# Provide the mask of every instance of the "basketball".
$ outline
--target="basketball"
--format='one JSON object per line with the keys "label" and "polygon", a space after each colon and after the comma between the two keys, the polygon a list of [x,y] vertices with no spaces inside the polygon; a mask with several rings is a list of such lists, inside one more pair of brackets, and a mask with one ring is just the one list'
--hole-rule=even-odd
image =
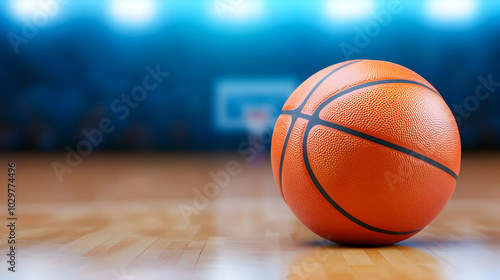
{"label": "basketball", "polygon": [[287,100],[275,125],[271,144],[271,160],[274,177],[279,191],[285,202],[299,220],[312,231],[322,237],[337,243],[352,245],[388,245],[407,239],[420,231],[434,219],[444,207],[453,193],[460,167],[461,151],[459,132],[452,113],[436,89],[422,77],[407,68],[390,62],[370,60],[354,60],[333,65],[314,74],[300,85]]}

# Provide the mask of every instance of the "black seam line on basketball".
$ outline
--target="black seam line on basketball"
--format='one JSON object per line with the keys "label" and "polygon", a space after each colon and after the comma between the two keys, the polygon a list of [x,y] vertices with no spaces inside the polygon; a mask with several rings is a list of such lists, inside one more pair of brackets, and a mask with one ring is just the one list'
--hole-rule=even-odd
{"label": "black seam line on basketball", "polygon": [[410,80],[400,79],[387,79],[385,80],[381,80],[370,82],[359,84],[343,90],[333,95],[324,101],[315,109],[314,114],[319,115],[319,114],[323,108],[330,104],[333,100],[338,98],[346,94],[354,91],[360,89],[367,87],[376,85],[389,84],[397,83],[418,85],[426,88],[437,94],[438,93],[431,88],[421,83]]}
{"label": "black seam line on basketball", "polygon": [[389,148],[406,154],[423,161],[443,171],[451,176],[456,180],[459,176],[449,168],[442,164],[419,153],[393,143],[359,131],[337,124],[320,119],[318,116],[314,115],[312,116],[305,114],[297,112],[284,112],[283,110],[282,114],[290,115],[293,117],[300,117],[309,120],[309,123],[313,125],[321,125],[338,130],[369,141]]}
{"label": "black seam line on basketball", "polygon": [[[432,91],[437,94],[439,94],[431,88],[421,83],[410,80],[398,79],[385,79],[387,80],[382,80],[370,82],[359,84],[343,90],[335,94],[328,98],[319,105],[315,110],[313,114],[318,115],[324,107],[325,107],[329,104],[334,100],[346,94],[356,90],[375,85],[389,84],[394,83],[412,84],[422,86]],[[283,115],[289,112],[301,111],[300,107],[293,110],[282,110]]]}
{"label": "black seam line on basketball", "polygon": [[339,70],[350,65],[364,60],[356,60],[349,63],[348,63],[336,68],[323,77],[320,81],[315,84],[315,85],[308,94],[304,100],[301,104],[296,110],[297,110],[301,111],[309,99],[317,88],[330,76]]}
{"label": "black seam line on basketball", "polygon": [[[296,110],[300,112],[314,92],[319,86],[321,84],[329,77],[334,73],[343,68],[347,66],[358,62],[363,61],[364,60],[356,60],[351,62],[350,62],[338,67],[331,71],[326,75],[319,81],[318,81],[305,98],[300,105]],[[280,159],[279,176],[280,191],[283,198],[286,204],[286,200],[283,192],[282,183],[282,175],[283,163],[286,150],[289,138],[294,125],[296,120],[296,118],[292,117],[291,124],[285,139]]]}
{"label": "black seam line on basketball", "polygon": [[284,196],[284,194],[282,184],[282,173],[284,160],[286,148],[288,144],[289,139],[294,126],[295,122],[297,119],[297,118],[292,116],[291,123],[284,141],[283,147],[280,159],[279,174],[279,182],[280,192],[286,204],[285,194]]}
{"label": "black seam line on basketball", "polygon": [[309,121],[305,129],[302,146],[303,156],[304,162],[308,173],[311,179],[318,190],[327,201],[339,212],[347,218],[353,222],[367,229],[377,232],[385,234],[396,235],[402,235],[411,234],[419,231],[423,229],[422,228],[415,230],[403,232],[391,231],[378,228],[365,223],[358,219],[353,216],[346,211],[338,204],[331,198],[321,185],[315,176],[313,172],[308,158],[307,151],[307,140],[311,127],[310,129],[311,122]]}

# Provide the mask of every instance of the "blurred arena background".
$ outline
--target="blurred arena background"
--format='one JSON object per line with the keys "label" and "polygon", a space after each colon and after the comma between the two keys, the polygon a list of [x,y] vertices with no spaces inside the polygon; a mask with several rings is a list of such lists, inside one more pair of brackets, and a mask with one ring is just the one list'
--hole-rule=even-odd
{"label": "blurred arena background", "polygon": [[[498,174],[500,167],[500,1],[474,0],[266,0],[0,0],[0,144],[4,192],[0,190],[0,264],[0,279],[106,279],[456,279],[498,279],[500,258],[500,182]],[[301,82],[327,66],[353,59],[387,60],[407,67],[427,79],[442,95],[457,119],[464,151],[461,171],[455,192],[447,207],[422,233],[398,245],[378,248],[351,248],[325,242],[300,223],[287,206],[276,187],[269,160],[269,149],[274,123],[286,99]],[[18,240],[15,256],[18,273],[7,271],[12,235]],[[410,172],[398,167],[398,179],[411,179]],[[8,226],[7,219],[20,218],[15,231]],[[307,275],[296,273],[296,267],[306,267]]]}
{"label": "blurred arena background", "polygon": [[200,1],[118,0],[107,1],[59,0],[15,0],[1,3],[0,33],[4,36],[0,48],[0,81],[2,85],[0,109],[0,148],[8,150],[53,150],[78,149],[77,145],[86,139],[93,143],[92,149],[245,150],[249,134],[259,136],[264,150],[268,147],[272,124],[287,97],[301,82],[320,69],[345,60],[362,58],[386,60],[408,67],[421,75],[436,87],[457,117],[464,149],[500,149],[500,67],[500,23],[500,2],[467,0],[390,1],[360,0],[293,1],[233,0]]}

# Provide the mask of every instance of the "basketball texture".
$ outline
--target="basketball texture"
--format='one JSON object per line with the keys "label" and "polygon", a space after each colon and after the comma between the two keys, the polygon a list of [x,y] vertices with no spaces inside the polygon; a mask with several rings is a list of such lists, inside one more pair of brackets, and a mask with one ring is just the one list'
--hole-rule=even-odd
{"label": "basketball texture", "polygon": [[322,237],[341,244],[374,245],[387,245],[404,240],[419,232],[436,217],[446,204],[454,190],[460,166],[460,139],[456,123],[451,112],[436,89],[419,75],[404,67],[389,62],[369,60],[354,60],[333,65],[318,72],[301,84],[287,100],[275,125],[272,142],[271,157],[273,172],[279,190],[285,202],[297,217],[311,230]]}

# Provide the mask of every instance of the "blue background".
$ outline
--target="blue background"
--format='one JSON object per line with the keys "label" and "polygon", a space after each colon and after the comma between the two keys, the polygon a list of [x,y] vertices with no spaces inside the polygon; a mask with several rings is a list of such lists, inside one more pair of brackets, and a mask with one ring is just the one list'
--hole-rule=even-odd
{"label": "blue background", "polygon": [[[376,20],[376,14],[388,12],[388,1],[372,1],[369,13],[351,18],[347,15],[338,18],[328,8],[332,1],[262,1],[236,4],[221,17],[215,1],[151,1],[154,10],[140,22],[119,17],[112,11],[113,1],[85,1],[67,0],[54,16],[49,16],[46,24],[39,25],[35,35],[25,44],[19,44],[17,54],[7,34],[22,34],[27,21],[33,22],[34,11],[19,12],[14,1],[4,1],[1,5],[0,33],[2,37],[0,48],[0,81],[1,85],[0,122],[0,148],[5,149],[27,149],[56,150],[75,145],[85,137],[82,131],[96,129],[103,118],[110,118],[117,129],[105,136],[97,149],[169,149],[173,150],[236,149],[248,136],[248,131],[223,129],[213,120],[217,103],[216,84],[222,79],[288,79],[297,85],[322,68],[350,59],[376,59],[394,62],[414,70],[436,87],[452,110],[455,104],[462,105],[474,95],[480,76],[500,82],[500,5],[492,1],[470,1],[476,7],[465,15],[441,16],[429,12],[429,1],[397,1],[402,11],[392,14],[386,25],[379,24],[365,46],[356,46],[355,38]],[[500,86],[486,100],[481,100],[467,118],[461,118],[459,127],[464,149],[500,148]],[[123,120],[111,110],[112,102],[142,83],[147,67],[157,67],[170,74]],[[360,50],[348,57],[341,50],[342,42]],[[273,97],[268,102],[279,111],[285,99]]]}

